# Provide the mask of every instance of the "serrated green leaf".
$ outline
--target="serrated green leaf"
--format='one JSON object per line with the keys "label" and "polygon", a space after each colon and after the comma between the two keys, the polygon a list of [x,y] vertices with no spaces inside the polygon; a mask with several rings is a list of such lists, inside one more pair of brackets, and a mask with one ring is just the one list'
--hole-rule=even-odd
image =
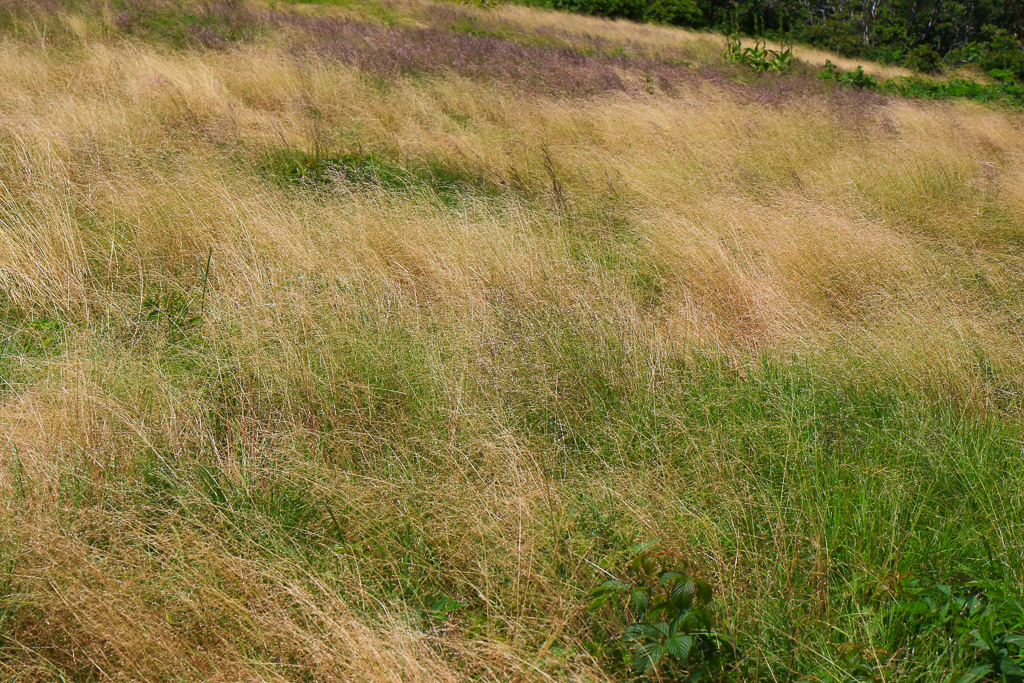
{"label": "serrated green leaf", "polygon": [[615,579],[611,579],[602,583],[591,591],[591,595],[602,594],[626,589],[628,587],[623,582]]}
{"label": "serrated green leaf", "polygon": [[664,584],[674,580],[684,580],[688,578],[687,575],[676,570],[664,570],[659,575],[659,584]]}
{"label": "serrated green leaf", "polygon": [[639,614],[646,614],[649,602],[649,597],[646,591],[640,588],[637,588],[632,591],[631,597],[631,601]]}
{"label": "serrated green leaf", "polygon": [[678,609],[684,610],[690,608],[693,602],[695,596],[696,586],[692,580],[687,580],[676,583],[671,592],[671,599]]}
{"label": "serrated green leaf", "polygon": [[643,625],[639,624],[633,624],[628,626],[627,626],[622,637],[622,640],[627,642],[645,639]]}
{"label": "serrated green leaf", "polygon": [[653,625],[649,624],[639,624],[644,637],[653,640],[660,641],[660,640],[664,634],[657,628]]}
{"label": "serrated green leaf", "polygon": [[641,674],[645,674],[656,666],[664,653],[664,647],[657,643],[647,643],[637,648],[633,664],[634,670]]}
{"label": "serrated green leaf", "polygon": [[679,660],[682,664],[686,664],[688,660],[690,650],[693,643],[692,637],[683,635],[679,635],[669,639],[665,643],[665,647],[668,652]]}

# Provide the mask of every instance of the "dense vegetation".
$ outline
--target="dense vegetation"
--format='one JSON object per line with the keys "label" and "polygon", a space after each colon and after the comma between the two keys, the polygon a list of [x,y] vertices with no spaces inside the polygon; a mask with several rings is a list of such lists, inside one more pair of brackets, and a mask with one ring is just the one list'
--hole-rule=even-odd
{"label": "dense vegetation", "polygon": [[884,681],[1021,683],[1024,658],[1024,113],[980,102],[905,99],[885,90],[885,66],[829,72],[854,88],[820,79],[805,50],[733,49],[723,36],[503,5],[484,7],[417,0],[272,3],[255,0],[0,0],[0,599],[0,677],[12,681]]}
{"label": "dense vegetation", "polygon": [[807,43],[847,56],[907,66],[913,70],[931,73],[946,67],[973,66],[1002,82],[1024,82],[1024,3],[1020,0],[973,0],[964,3],[947,0],[523,0],[530,4],[604,16],[745,33]]}

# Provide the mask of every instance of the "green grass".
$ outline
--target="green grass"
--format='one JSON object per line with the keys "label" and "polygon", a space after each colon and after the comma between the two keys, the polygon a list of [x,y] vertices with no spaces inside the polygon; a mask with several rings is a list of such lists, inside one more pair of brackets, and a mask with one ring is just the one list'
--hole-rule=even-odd
{"label": "green grass", "polygon": [[[978,649],[946,638],[940,609],[915,610],[915,621],[895,617],[917,590],[950,585],[967,595],[985,591],[1018,601],[1024,577],[1017,513],[1023,502],[1020,423],[894,382],[875,386],[840,377],[811,359],[764,356],[741,364],[707,351],[654,354],[614,320],[595,321],[543,307],[500,312],[486,354],[501,371],[464,374],[484,358],[466,358],[459,332],[436,322],[420,329],[386,322],[370,309],[360,322],[338,324],[320,343],[302,342],[309,375],[304,403],[294,403],[294,391],[249,362],[275,363],[273,345],[241,354],[229,338],[167,346],[151,355],[176,392],[210,414],[212,444],[184,453],[149,448],[98,473],[88,457],[70,459],[58,503],[69,512],[66,531],[104,555],[164,533],[201,534],[226,554],[293,563],[292,575],[338,576],[335,590],[352,591],[340,570],[357,562],[362,597],[402,605],[424,629],[436,618],[430,607],[444,598],[466,602],[446,617],[464,627],[499,638],[506,620],[543,619],[555,589],[577,597],[573,633],[587,633],[586,594],[602,577],[592,567],[610,567],[634,541],[656,539],[686,557],[702,575],[733,587],[717,599],[715,610],[745,653],[745,676],[857,677],[878,670],[872,652],[885,650],[901,680],[938,680],[942,671],[964,671],[980,661]],[[502,535],[487,524],[467,527],[458,547],[446,530],[461,497],[486,484],[488,463],[472,444],[510,434],[534,446],[552,498],[524,531],[537,543],[533,594],[514,595],[515,565],[483,566],[501,554]],[[316,426],[317,438],[287,460],[263,460],[242,441],[238,429],[280,429],[296,420]],[[111,538],[91,520],[112,515],[140,532],[137,541]],[[448,378],[465,378],[460,418],[452,423]],[[388,481],[351,498],[360,481]],[[240,465],[230,476],[218,462],[227,456]]]}
{"label": "green grass", "polygon": [[440,161],[430,159],[402,164],[383,155],[371,152],[332,153],[328,152],[307,152],[288,148],[275,148],[263,153],[257,167],[266,177],[286,186],[326,189],[337,184],[359,189],[376,188],[382,190],[409,192],[424,192],[447,204],[455,203],[462,195],[494,196],[503,191],[501,187],[484,177]]}
{"label": "green grass", "polygon": [[[187,0],[175,2],[139,2],[132,0],[114,0],[112,7],[115,26],[111,28],[135,37],[146,42],[174,49],[199,48],[222,48],[228,45],[252,41],[266,33],[266,27],[258,14],[243,2],[198,3]],[[91,8],[88,3],[80,3],[85,6],[83,14],[89,16]],[[66,3],[72,9],[79,3],[74,2]]]}
{"label": "green grass", "polygon": [[0,395],[20,384],[31,382],[39,378],[41,374],[37,367],[49,357],[60,353],[65,339],[64,333],[66,324],[59,315],[32,315],[20,310],[0,294]]}

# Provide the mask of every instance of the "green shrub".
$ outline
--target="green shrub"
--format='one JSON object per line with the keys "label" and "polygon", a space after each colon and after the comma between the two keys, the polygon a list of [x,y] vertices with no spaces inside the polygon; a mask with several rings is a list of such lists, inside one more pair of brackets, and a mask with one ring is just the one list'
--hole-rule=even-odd
{"label": "green shrub", "polygon": [[1024,81],[1024,46],[1018,41],[1016,37],[1005,32],[999,32],[984,48],[978,56],[977,61],[979,66],[991,75],[991,71],[995,70],[1009,73],[1008,77],[1004,72],[999,80],[1008,83],[1015,81]]}
{"label": "green shrub", "polygon": [[875,77],[865,73],[860,65],[853,71],[845,72],[838,69],[830,60],[826,60],[823,70],[818,76],[824,80],[829,80],[861,88],[877,88],[880,84]]}
{"label": "green shrub", "polygon": [[893,632],[899,639],[893,646],[908,648],[922,647],[924,642],[947,643],[953,657],[969,669],[959,678],[960,683],[974,683],[978,681],[1002,681],[1017,683],[1024,681],[1024,605],[1019,596],[1010,594],[998,586],[983,586],[973,582],[930,584],[912,580],[904,584],[889,617],[894,626]]}
{"label": "green shrub", "polygon": [[623,18],[641,22],[651,22],[675,25],[700,26],[706,24],[701,8],[695,0],[524,0],[523,4],[552,8],[570,12],[614,18]]}
{"label": "green shrub", "polygon": [[648,21],[673,25],[698,25],[702,19],[702,12],[694,0],[654,0],[647,5],[644,18]]}
{"label": "green shrub", "polygon": [[[715,630],[711,605],[713,594],[709,584],[690,575],[684,561],[675,553],[655,550],[654,543],[634,545],[631,560],[621,579],[609,579],[590,592],[589,611],[600,619],[601,627],[610,646],[605,653],[622,662],[630,664],[635,674],[646,675],[654,672],[671,676],[672,680],[687,681],[702,680],[725,673],[737,659],[738,652],[731,638]],[[598,644],[599,653],[604,645]]]}
{"label": "green shrub", "polygon": [[907,57],[905,63],[907,67],[915,71],[932,74],[937,73],[940,69],[942,57],[935,49],[928,45],[922,45],[912,50]]}

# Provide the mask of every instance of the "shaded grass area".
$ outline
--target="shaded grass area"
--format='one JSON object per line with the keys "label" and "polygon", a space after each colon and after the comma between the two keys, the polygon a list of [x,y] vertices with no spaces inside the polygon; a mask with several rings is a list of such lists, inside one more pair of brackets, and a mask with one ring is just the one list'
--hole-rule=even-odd
{"label": "shaded grass area", "polygon": [[321,187],[336,184],[357,188],[374,188],[385,191],[408,190],[425,191],[449,202],[466,193],[487,196],[496,196],[502,189],[487,179],[441,161],[429,160],[416,164],[405,165],[391,160],[384,155],[358,152],[335,154],[327,152],[314,152],[310,154],[294,149],[280,148],[264,152],[260,170],[268,177],[287,185]]}

